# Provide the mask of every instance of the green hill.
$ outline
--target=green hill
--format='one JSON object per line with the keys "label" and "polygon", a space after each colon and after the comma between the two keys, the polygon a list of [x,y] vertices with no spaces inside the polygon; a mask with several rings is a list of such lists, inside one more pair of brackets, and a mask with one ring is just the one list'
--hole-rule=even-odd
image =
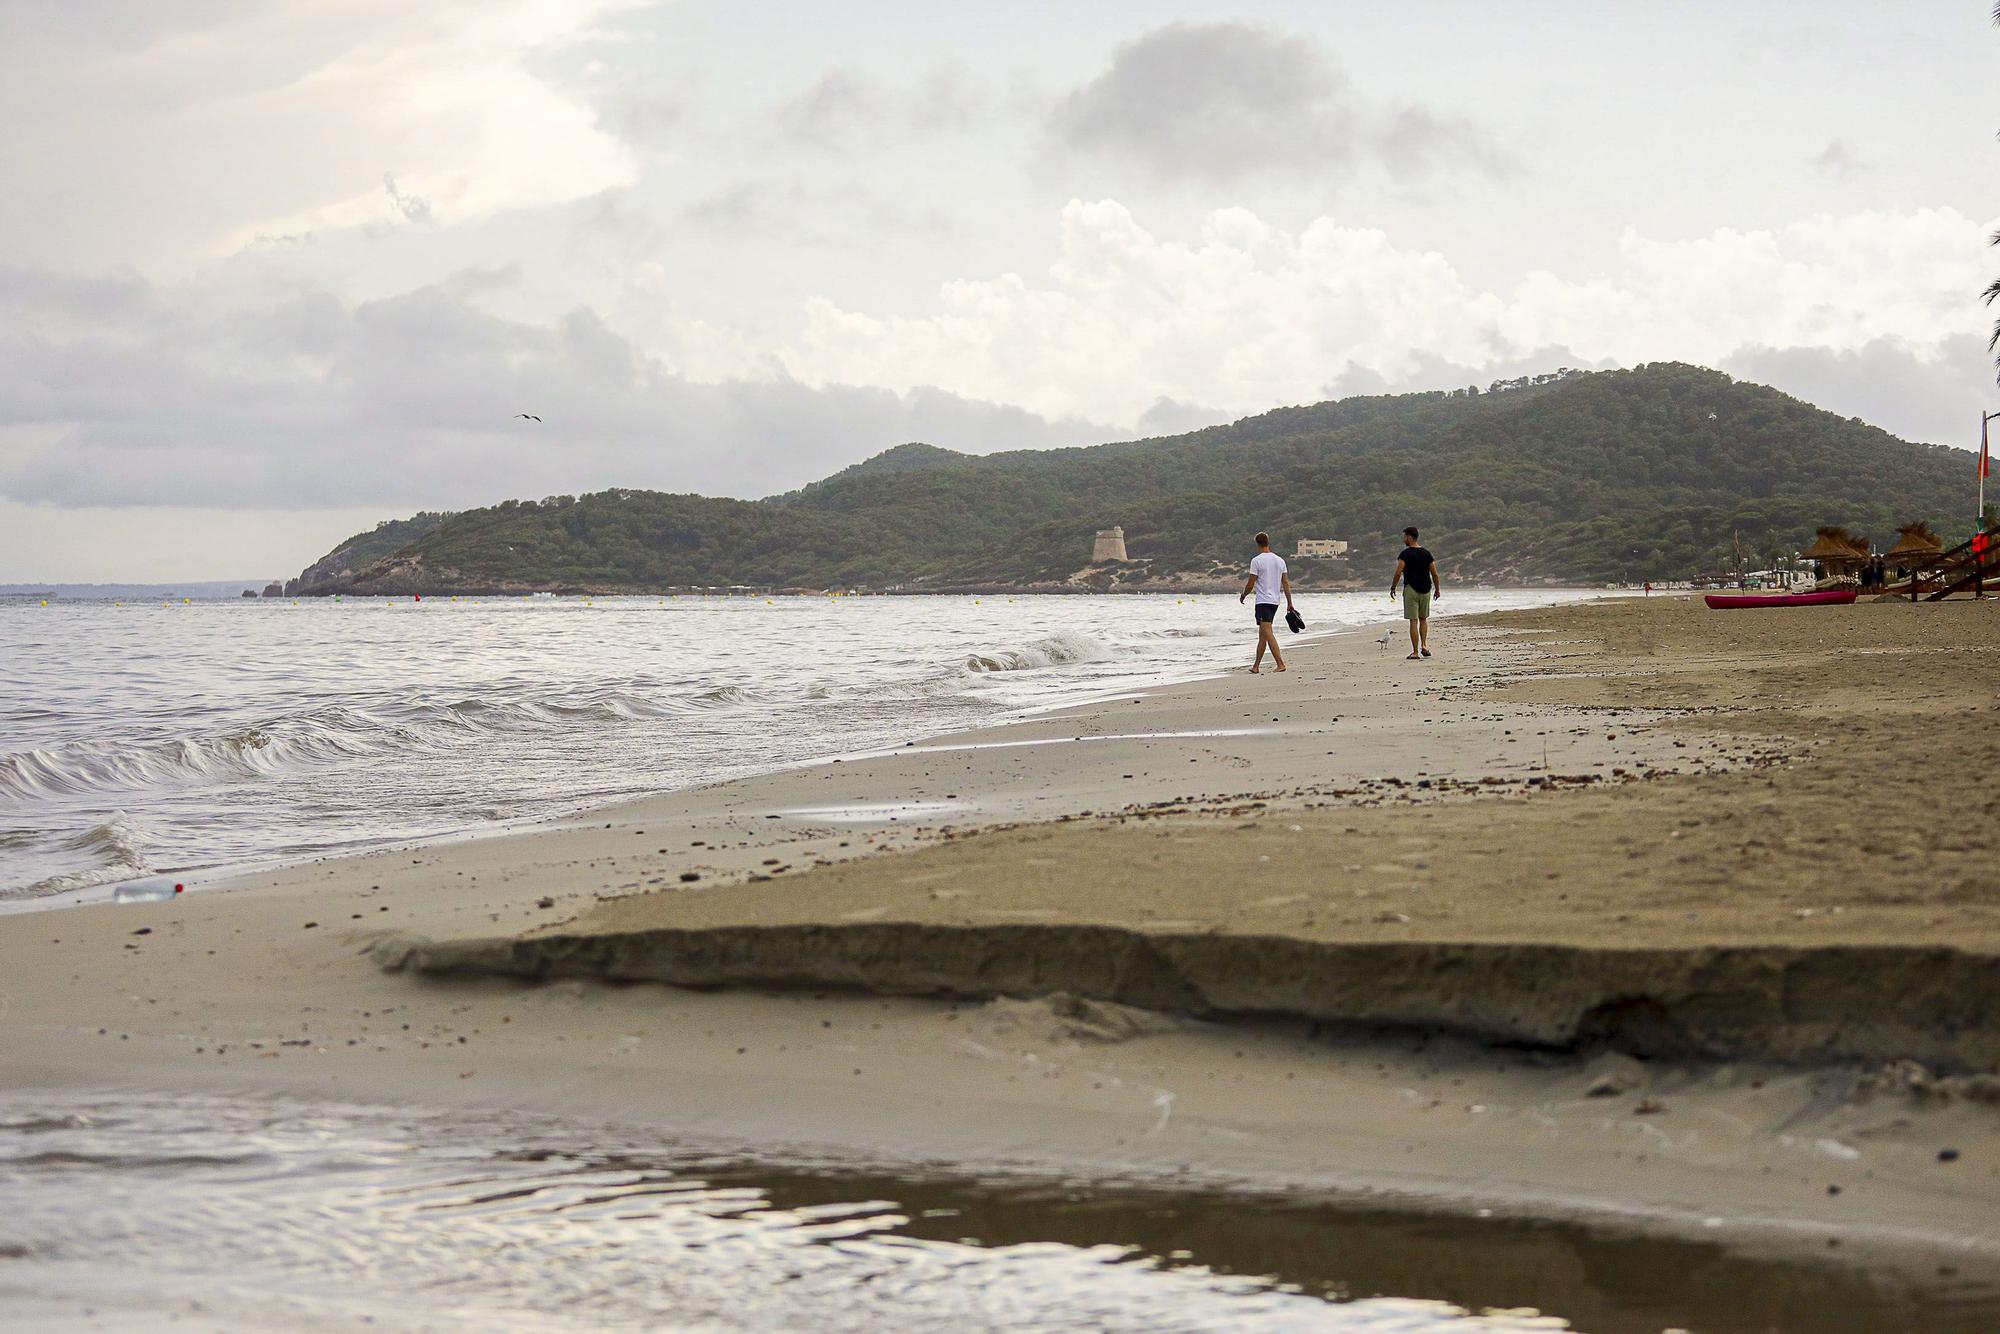
{"label": "green hill", "polygon": [[440,525],[452,516],[447,512],[425,511],[403,520],[383,520],[374,528],[350,538],[305,569],[298,578],[287,583],[284,590],[287,594],[318,591],[316,586],[347,578],[392,555]]}
{"label": "green hill", "polygon": [[[1901,441],[1872,426],[1700,367],[1663,362],[1629,371],[1546,375],[1475,390],[1355,398],[1271,412],[1185,435],[1070,449],[968,456],[922,444],[906,444],[790,494],[755,502],[626,490],[505,504],[456,514],[377,564],[314,590],[649,589],[676,586],[1091,586],[1204,581],[1239,566],[1253,532],[1265,528],[1284,552],[1300,537],[1338,537],[1354,543],[1349,562],[1296,562],[1300,581],[1383,577],[1404,523],[1418,524],[1449,574],[1498,582],[1680,577],[1729,564],[1734,539],[1754,563],[1803,547],[1822,523],[1887,538],[1895,524],[1924,517],[1953,542],[1969,528],[1971,460],[1965,452]],[[1094,529],[1122,525],[1130,564],[1086,572]]]}

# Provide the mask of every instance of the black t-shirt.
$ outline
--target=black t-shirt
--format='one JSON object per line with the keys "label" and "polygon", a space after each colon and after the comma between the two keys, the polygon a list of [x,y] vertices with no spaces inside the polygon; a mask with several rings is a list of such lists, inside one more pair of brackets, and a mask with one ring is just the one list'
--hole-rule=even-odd
{"label": "black t-shirt", "polygon": [[1431,569],[1435,559],[1428,550],[1420,546],[1410,546],[1403,549],[1398,555],[1403,567],[1405,585],[1410,591],[1421,594],[1432,592],[1432,578]]}

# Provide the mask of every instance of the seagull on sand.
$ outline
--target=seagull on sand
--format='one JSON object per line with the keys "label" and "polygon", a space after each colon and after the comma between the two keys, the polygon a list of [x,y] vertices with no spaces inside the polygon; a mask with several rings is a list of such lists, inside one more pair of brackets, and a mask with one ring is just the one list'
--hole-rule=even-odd
{"label": "seagull on sand", "polygon": [[1375,641],[1381,649],[1386,649],[1394,633],[1393,628],[1384,631],[1380,637]]}
{"label": "seagull on sand", "polygon": [[518,419],[528,419],[539,423],[542,419],[538,415],[525,413],[518,413],[514,415]]}

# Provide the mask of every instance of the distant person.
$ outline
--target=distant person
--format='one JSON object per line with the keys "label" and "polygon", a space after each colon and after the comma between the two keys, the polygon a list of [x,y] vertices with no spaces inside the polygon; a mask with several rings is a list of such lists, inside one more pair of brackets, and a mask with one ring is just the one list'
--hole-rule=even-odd
{"label": "distant person", "polygon": [[1649,596],[1653,590],[1650,580],[1645,581],[1643,586],[1645,595]]}
{"label": "distant person", "polygon": [[1271,549],[1268,535],[1260,531],[1255,537],[1258,553],[1250,561],[1250,573],[1239,599],[1239,605],[1254,592],[1258,642],[1250,673],[1259,674],[1266,649],[1271,655],[1277,672],[1287,671],[1275,633],[1276,614],[1281,601],[1288,611],[1294,610],[1286,561]]}
{"label": "distant person", "polygon": [[1394,599],[1399,582],[1403,587],[1404,616],[1408,623],[1412,650],[1407,659],[1429,658],[1428,623],[1433,600],[1442,594],[1433,554],[1420,545],[1418,530],[1412,526],[1402,530],[1405,545],[1399,556],[1391,582],[1390,595]]}

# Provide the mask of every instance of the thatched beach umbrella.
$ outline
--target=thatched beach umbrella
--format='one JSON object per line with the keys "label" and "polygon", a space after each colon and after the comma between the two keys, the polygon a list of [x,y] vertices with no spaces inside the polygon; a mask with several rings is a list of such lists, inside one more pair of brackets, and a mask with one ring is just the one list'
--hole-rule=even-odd
{"label": "thatched beach umbrella", "polygon": [[1829,577],[1851,576],[1870,559],[1867,539],[1849,535],[1843,526],[1818,527],[1814,544],[1801,554],[1801,558],[1819,562]]}
{"label": "thatched beach umbrella", "polygon": [[1912,569],[1922,568],[1943,553],[1942,541],[1924,520],[1898,527],[1899,541],[1882,557],[1886,563]]}
{"label": "thatched beach umbrella", "polygon": [[1909,572],[1908,591],[1912,600],[1916,600],[1922,588],[1922,571],[1936,563],[1943,551],[1942,542],[1925,521],[1899,526],[1899,540],[1891,550],[1883,555],[1884,562],[1892,567]]}

